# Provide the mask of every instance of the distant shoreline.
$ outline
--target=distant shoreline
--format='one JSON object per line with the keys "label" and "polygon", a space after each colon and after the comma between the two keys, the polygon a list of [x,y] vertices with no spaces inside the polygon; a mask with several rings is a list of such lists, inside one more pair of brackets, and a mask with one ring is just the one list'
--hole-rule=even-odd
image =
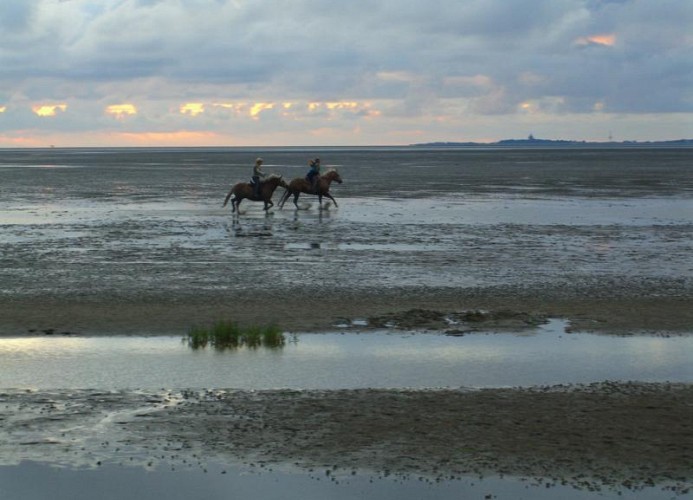
{"label": "distant shoreline", "polygon": [[693,139],[684,139],[661,141],[611,141],[605,142],[562,140],[538,139],[531,137],[527,139],[507,139],[495,142],[488,143],[472,142],[452,142],[446,141],[411,144],[410,147],[419,148],[532,148],[554,147],[556,148],[565,147],[613,148],[662,147],[693,147]]}
{"label": "distant shoreline", "polygon": [[529,138],[527,139],[506,139],[494,142],[473,142],[441,141],[395,145],[329,145],[259,146],[255,145],[239,146],[210,145],[202,146],[57,146],[53,145],[40,147],[10,147],[0,146],[0,152],[31,151],[97,151],[186,151],[192,150],[209,151],[226,151],[231,150],[244,151],[338,151],[379,150],[399,150],[404,151],[420,149],[498,149],[585,148],[609,149],[654,148],[693,148],[693,139],[684,139],[657,141],[642,141],[632,140],[599,142],[595,141],[559,140]]}

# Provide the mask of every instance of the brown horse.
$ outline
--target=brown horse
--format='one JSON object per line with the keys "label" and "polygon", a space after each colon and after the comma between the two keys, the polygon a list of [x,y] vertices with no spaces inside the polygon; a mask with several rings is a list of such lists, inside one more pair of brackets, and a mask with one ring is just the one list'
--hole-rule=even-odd
{"label": "brown horse", "polygon": [[291,195],[295,196],[293,202],[298,210],[297,201],[301,193],[317,195],[320,206],[322,203],[322,197],[324,196],[330,199],[337,206],[336,201],[329,192],[330,185],[333,181],[340,184],[343,182],[339,174],[336,170],[333,169],[328,171],[318,179],[317,183],[316,190],[313,190],[310,182],[305,178],[295,178],[291,180],[285,192],[282,196],[279,202],[279,207],[282,208]]}
{"label": "brown horse", "polygon": [[260,182],[260,197],[255,197],[253,187],[250,183],[242,182],[235,184],[231,189],[224,200],[223,207],[225,207],[231,198],[232,213],[237,211],[241,201],[246,198],[252,201],[264,201],[264,210],[271,208],[274,204],[271,200],[273,194],[278,186],[289,188],[288,184],[284,181],[281,175],[272,174]]}

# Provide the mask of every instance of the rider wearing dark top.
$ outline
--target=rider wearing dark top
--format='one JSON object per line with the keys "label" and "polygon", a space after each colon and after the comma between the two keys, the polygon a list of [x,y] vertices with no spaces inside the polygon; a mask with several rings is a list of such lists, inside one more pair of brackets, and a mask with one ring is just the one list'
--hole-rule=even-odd
{"label": "rider wearing dark top", "polygon": [[253,173],[251,178],[251,182],[253,189],[253,195],[256,199],[260,197],[260,178],[267,176],[261,169],[262,164],[264,159],[258,157],[255,162],[255,166],[253,168]]}
{"label": "rider wearing dark top", "polygon": [[306,180],[310,182],[312,191],[315,192],[317,191],[317,182],[320,176],[320,158],[316,158],[309,162],[310,169],[306,176]]}

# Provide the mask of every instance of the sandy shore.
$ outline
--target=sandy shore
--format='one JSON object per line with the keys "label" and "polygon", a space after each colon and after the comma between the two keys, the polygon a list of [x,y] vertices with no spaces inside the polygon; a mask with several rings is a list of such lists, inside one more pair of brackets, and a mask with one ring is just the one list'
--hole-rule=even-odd
{"label": "sandy shore", "polygon": [[318,474],[345,474],[402,475],[432,480],[474,475],[512,475],[553,484],[569,484],[579,488],[608,488],[631,489],[654,485],[686,494],[693,485],[693,386],[675,384],[603,383],[584,386],[520,389],[408,391],[369,390],[329,391],[192,391],[155,393],[78,391],[29,392],[9,391],[0,394],[0,456],[17,462],[28,459],[96,466],[105,460],[152,465],[163,462],[204,468],[207,463],[242,463],[265,467],[291,466]]}
{"label": "sandy shore", "polygon": [[[477,310],[505,313],[505,321],[464,321],[453,328],[464,331],[531,326],[549,317],[567,319],[572,331],[591,331],[619,334],[647,333],[664,334],[688,334],[693,332],[693,296],[687,288],[672,290],[666,286],[634,287],[625,285],[620,289],[616,286],[583,287],[573,290],[557,286],[527,289],[519,287],[492,287],[461,289],[433,288],[409,288],[378,290],[315,288],[304,287],[291,290],[250,290],[241,294],[184,294],[161,296],[124,297],[96,295],[0,299],[0,335],[41,334],[45,332],[95,335],[144,334],[183,334],[193,325],[204,325],[219,319],[232,319],[243,324],[274,323],[288,331],[324,331],[354,320],[367,320],[370,327],[381,327],[386,324],[403,328],[444,330],[452,328],[446,316],[464,320],[464,313]],[[425,311],[421,314],[411,314],[411,310]]]}

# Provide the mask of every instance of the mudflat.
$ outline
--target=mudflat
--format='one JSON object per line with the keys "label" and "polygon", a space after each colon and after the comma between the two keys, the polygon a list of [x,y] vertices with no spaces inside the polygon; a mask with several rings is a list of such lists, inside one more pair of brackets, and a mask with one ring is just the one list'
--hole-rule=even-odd
{"label": "mudflat", "polygon": [[[681,283],[649,283],[634,285],[626,281],[620,288],[617,284],[566,289],[557,285],[538,287],[503,286],[460,289],[419,287],[376,290],[355,288],[334,290],[314,287],[300,287],[293,290],[250,289],[242,293],[216,294],[204,293],[163,297],[159,296],[142,296],[137,299],[98,295],[77,299],[69,297],[11,298],[0,301],[0,335],[73,334],[100,335],[172,335],[185,334],[192,325],[206,325],[220,319],[232,319],[242,324],[275,324],[291,332],[326,331],[358,319],[365,329],[388,327],[445,331],[456,328],[464,331],[497,330],[534,326],[546,318],[561,318],[569,321],[571,330],[626,335],[643,333],[687,335],[693,333],[693,293]],[[461,322],[453,327],[445,318],[456,317]],[[469,314],[476,311],[488,314],[475,317]],[[505,321],[497,321],[499,312]]]}
{"label": "mudflat", "polygon": [[401,475],[433,480],[475,475],[506,475],[524,477],[551,484],[566,484],[589,489],[609,488],[626,489],[657,485],[683,495],[691,490],[693,466],[693,386],[687,384],[608,383],[524,389],[440,390],[233,391],[229,390],[138,392],[70,391],[2,392],[0,456],[15,462],[27,459],[96,466],[106,460],[150,466],[162,462],[203,468],[209,463],[242,463],[265,467],[281,467],[284,463],[321,474]]}
{"label": "mudflat", "polygon": [[[16,167],[5,171],[6,196],[0,202],[3,236],[0,246],[0,335],[176,335],[222,318],[244,324],[275,323],[288,332],[328,331],[345,324],[359,328],[426,330],[459,334],[532,328],[549,318],[566,318],[570,331],[626,335],[690,335],[693,331],[693,290],[690,149],[473,151],[373,150],[324,151],[345,181],[333,190],[340,207],[319,207],[307,197],[298,210],[264,212],[247,204],[238,217],[220,208],[228,183],[247,177],[247,151],[85,151],[4,152],[0,160]],[[605,486],[635,488],[655,484],[684,494],[692,488],[692,384],[606,382],[588,386],[470,390],[237,391],[218,387],[196,393],[173,387],[161,392],[64,390],[30,392],[8,389],[0,395],[0,458],[94,465],[103,460],[193,462],[238,460],[258,464],[294,464],[305,469],[417,475],[430,479],[469,474],[510,474],[590,488]],[[275,171],[289,178],[302,174],[308,152],[275,150],[262,155]]]}

